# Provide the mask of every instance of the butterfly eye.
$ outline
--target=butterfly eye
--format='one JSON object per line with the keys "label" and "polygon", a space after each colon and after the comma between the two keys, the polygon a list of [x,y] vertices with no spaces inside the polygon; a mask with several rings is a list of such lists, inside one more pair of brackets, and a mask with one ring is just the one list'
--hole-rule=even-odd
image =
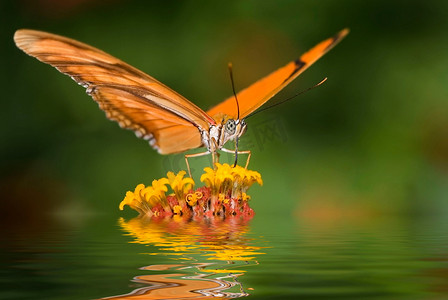
{"label": "butterfly eye", "polygon": [[230,119],[226,122],[225,127],[225,129],[227,133],[233,135],[235,133],[236,127],[235,120],[231,119]]}

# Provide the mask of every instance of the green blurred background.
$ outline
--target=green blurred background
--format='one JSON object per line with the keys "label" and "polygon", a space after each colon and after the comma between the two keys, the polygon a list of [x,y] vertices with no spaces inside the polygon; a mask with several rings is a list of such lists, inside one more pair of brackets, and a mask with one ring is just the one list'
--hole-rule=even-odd
{"label": "green blurred background", "polygon": [[[127,190],[165,175],[166,171],[184,169],[182,155],[160,156],[144,141],[107,120],[94,101],[68,77],[24,54],[13,43],[14,30],[21,28],[37,29],[64,35],[93,45],[150,74],[205,109],[231,95],[227,64],[233,62],[237,91],[298,56],[322,40],[347,27],[352,31],[346,39],[275,97],[274,101],[284,99],[328,77],[324,85],[283,105],[259,114],[247,120],[249,129],[240,147],[252,150],[251,168],[262,173],[265,185],[251,189],[252,204],[260,221],[272,214],[321,221],[392,214],[408,216],[444,216],[448,211],[448,14],[448,1],[277,1],[210,1],[28,0],[0,2],[1,43],[0,52],[2,93],[1,126],[1,227],[6,232],[34,232],[54,221],[71,226],[81,226],[89,216],[102,213],[133,217],[135,211],[118,212],[118,205]],[[207,161],[200,159],[193,162],[196,180]]]}

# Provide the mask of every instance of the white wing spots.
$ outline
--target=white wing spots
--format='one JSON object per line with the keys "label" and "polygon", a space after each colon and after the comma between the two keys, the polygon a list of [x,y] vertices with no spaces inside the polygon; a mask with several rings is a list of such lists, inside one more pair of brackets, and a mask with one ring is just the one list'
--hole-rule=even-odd
{"label": "white wing spots", "polygon": [[160,153],[160,150],[157,144],[157,142],[155,138],[154,138],[152,134],[147,134],[149,135],[145,135],[144,138],[146,140],[148,140],[149,144],[152,148],[156,150]]}
{"label": "white wing spots", "polygon": [[[101,109],[105,110],[106,117],[117,122],[121,128],[128,128],[134,130],[134,126],[131,125],[133,125],[131,121],[119,112],[115,110],[109,109],[106,105],[102,105],[100,104]],[[135,130],[137,130],[140,128],[136,128]],[[134,124],[137,126],[139,125]]]}
{"label": "white wing spots", "polygon": [[144,135],[143,138],[144,140],[151,141],[149,140],[153,139],[153,135],[151,134],[146,134],[148,135]]}
{"label": "white wing spots", "polygon": [[88,93],[92,93],[92,97],[96,100],[99,106],[105,113],[107,118],[114,121],[118,122],[119,126],[133,131],[137,137],[148,141],[152,148],[160,152],[157,142],[152,133],[148,131],[148,129],[139,124],[134,122],[120,111],[119,109],[114,107],[108,100],[98,96],[96,87],[89,87],[87,90]]}
{"label": "white wing spots", "polygon": [[146,131],[145,132],[144,128],[137,128],[137,125],[135,130],[134,128],[135,135],[139,138],[141,138],[145,135]]}
{"label": "white wing spots", "polygon": [[137,131],[139,130],[135,131],[134,130],[135,135],[139,138],[143,137],[142,136],[142,135],[141,131]]}
{"label": "white wing spots", "polygon": [[135,133],[138,138],[141,138],[147,141],[151,147],[157,150],[159,150],[159,147],[157,146],[157,142],[152,133],[147,133],[147,131],[142,127],[137,124],[134,124],[131,128]]}
{"label": "white wing spots", "polygon": [[[93,86],[85,85],[87,86],[81,85],[86,88],[86,92],[89,96],[90,95],[95,91],[95,87]],[[100,102],[98,101],[100,108],[102,108],[102,106]]]}
{"label": "white wing spots", "polygon": [[141,138],[147,141],[152,148],[158,151],[159,151],[159,146],[158,148],[157,142],[152,133],[148,133],[147,130],[138,124],[133,124],[127,127],[128,128],[134,131],[135,135],[139,138]]}
{"label": "white wing spots", "polygon": [[143,139],[147,140],[151,146],[152,147],[156,149],[158,149],[157,144],[156,146],[156,141],[153,135],[152,134],[148,134],[144,136]]}
{"label": "white wing spots", "polygon": [[119,123],[120,127],[125,128],[131,128],[132,130],[131,124],[132,124],[130,120],[124,117],[120,117]]}
{"label": "white wing spots", "polygon": [[[91,95],[90,94],[89,90],[93,89],[91,88],[89,83],[80,81],[77,81],[79,85],[85,88],[86,88],[86,89],[87,94]],[[73,79],[76,81],[75,78],[71,77]]]}

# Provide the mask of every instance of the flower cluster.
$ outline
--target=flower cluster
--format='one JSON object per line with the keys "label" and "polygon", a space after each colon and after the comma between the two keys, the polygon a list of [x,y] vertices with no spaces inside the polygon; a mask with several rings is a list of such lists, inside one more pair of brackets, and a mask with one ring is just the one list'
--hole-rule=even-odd
{"label": "flower cluster", "polygon": [[[247,194],[247,190],[256,182],[260,185],[262,185],[261,175],[257,172],[249,170],[239,166],[232,167],[228,164],[222,164],[216,163],[214,169],[208,167],[204,169],[205,173],[201,176],[200,180],[206,185],[193,190],[195,183],[192,178],[185,178],[186,171],[181,171],[177,174],[170,172],[166,173],[168,177],[153,181],[151,186],[146,186],[140,183],[133,192],[128,191],[124,199],[120,204],[120,210],[123,210],[124,206],[128,205],[142,215],[153,217],[182,216],[200,217],[207,216],[242,216],[253,215],[253,211],[248,204],[250,198]],[[171,189],[172,193],[167,195],[168,189],[168,185]]]}

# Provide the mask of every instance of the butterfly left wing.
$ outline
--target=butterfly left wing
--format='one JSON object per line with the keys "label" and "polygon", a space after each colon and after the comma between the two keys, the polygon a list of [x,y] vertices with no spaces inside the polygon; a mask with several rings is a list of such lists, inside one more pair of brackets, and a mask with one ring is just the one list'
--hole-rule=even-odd
{"label": "butterfly left wing", "polygon": [[[240,112],[240,118],[246,117],[260,107],[298,76],[316,61],[336,45],[342,39],[349,33],[349,29],[344,29],[334,36],[323,41],[304,54],[298,59],[291,62],[254,83],[237,94]],[[233,118],[237,118],[235,102],[235,97],[232,96],[207,111],[210,116],[214,116],[220,113],[223,113]]]}
{"label": "butterfly left wing", "polygon": [[161,154],[169,154],[182,152],[202,146],[202,139],[197,127],[190,122],[157,105],[152,105],[147,102],[143,96],[136,95],[135,90],[125,90],[122,88],[108,87],[92,88],[89,93],[98,103],[100,108],[105,111],[107,118],[118,122],[120,127],[133,130],[137,137],[147,140],[151,146]]}
{"label": "butterfly left wing", "polygon": [[80,42],[64,37],[40,31],[22,29],[17,31],[14,36],[15,44],[26,53],[43,62],[51,65],[83,86],[105,112],[108,118],[118,122],[121,127],[133,130],[137,136],[149,140],[150,144],[162,154],[175,153],[202,146],[201,131],[207,131],[214,120],[198,107],[188,100],[147,74],[100,50]]}

